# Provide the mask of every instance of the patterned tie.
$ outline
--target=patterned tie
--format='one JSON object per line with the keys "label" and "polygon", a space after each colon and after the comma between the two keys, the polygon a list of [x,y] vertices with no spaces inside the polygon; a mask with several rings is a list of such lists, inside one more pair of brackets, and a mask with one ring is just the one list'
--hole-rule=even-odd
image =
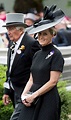
{"label": "patterned tie", "polygon": [[14,53],[14,49],[16,44],[14,41],[11,47],[10,47],[12,55]]}

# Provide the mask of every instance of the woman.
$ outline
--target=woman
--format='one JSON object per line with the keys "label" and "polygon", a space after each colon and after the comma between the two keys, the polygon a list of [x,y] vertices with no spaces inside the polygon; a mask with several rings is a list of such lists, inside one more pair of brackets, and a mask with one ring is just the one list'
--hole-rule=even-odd
{"label": "woman", "polygon": [[[52,27],[59,22],[56,21],[59,21],[59,17],[58,16],[58,20],[55,21],[56,17],[51,17],[51,16],[50,12],[48,16],[45,16],[44,14],[44,18],[49,17],[50,17],[50,20],[42,20],[32,27],[32,29],[29,29],[28,32],[31,33],[38,33],[38,40],[40,44],[42,47],[42,49],[37,52],[34,56],[31,68],[31,73],[30,78],[23,92],[21,97],[22,99],[23,104],[24,104],[20,115],[18,120],[60,120],[60,99],[57,88],[57,84],[61,73],[62,73],[64,62],[64,60],[60,52],[52,43],[52,39],[54,32]],[[51,13],[56,15],[56,13],[57,11],[53,13],[53,10],[51,8],[47,8]],[[60,18],[60,20],[62,16],[64,16],[63,12],[61,10]],[[53,21],[51,20],[52,18],[53,20]],[[47,10],[46,11],[47,13]]]}

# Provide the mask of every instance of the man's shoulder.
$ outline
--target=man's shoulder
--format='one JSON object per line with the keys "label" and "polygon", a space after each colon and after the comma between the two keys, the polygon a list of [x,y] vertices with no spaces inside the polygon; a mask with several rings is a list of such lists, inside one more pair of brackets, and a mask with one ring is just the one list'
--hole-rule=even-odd
{"label": "man's shoulder", "polygon": [[32,37],[26,33],[25,34],[23,38],[23,41],[25,41],[25,43],[31,45],[29,44],[33,44],[39,41],[36,40]]}
{"label": "man's shoulder", "polygon": [[32,41],[32,42],[37,40],[35,40],[35,39],[28,34],[26,33],[25,35],[26,39]]}

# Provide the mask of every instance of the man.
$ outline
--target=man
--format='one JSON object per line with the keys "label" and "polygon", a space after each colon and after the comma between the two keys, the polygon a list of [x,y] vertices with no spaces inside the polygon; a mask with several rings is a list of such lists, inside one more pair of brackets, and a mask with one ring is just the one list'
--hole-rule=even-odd
{"label": "man", "polygon": [[37,19],[36,20],[36,15],[32,13],[27,13],[25,19],[25,23],[29,26],[33,25],[34,23]]}
{"label": "man", "polygon": [[14,109],[13,115],[12,115],[10,120],[17,120],[18,117],[22,108],[21,95],[22,92],[29,78],[30,74],[30,69],[32,61],[33,56],[36,51],[40,49],[39,46],[38,41],[35,40],[26,33],[25,32],[25,28],[28,26],[23,22],[24,20],[24,15],[21,13],[8,13],[6,17],[6,25],[2,27],[6,27],[8,31],[8,34],[10,39],[13,43],[14,44],[10,45],[8,53],[8,62],[7,79],[5,83],[4,82],[5,91],[4,89],[3,101],[5,105],[9,104],[9,95],[12,101],[14,106],[15,106],[15,111]]}
{"label": "man", "polygon": [[67,25],[65,21],[65,17],[60,23],[55,26],[56,35],[57,36],[53,37],[53,42],[55,45],[59,47],[64,46],[70,46],[71,44],[71,38],[70,40],[71,36],[71,30],[69,30],[67,29]]}
{"label": "man", "polygon": [[57,35],[53,38],[53,42],[56,46],[60,47],[65,46],[70,46],[71,44],[71,38],[70,40],[71,36],[71,30],[65,29],[60,29],[57,33]]}

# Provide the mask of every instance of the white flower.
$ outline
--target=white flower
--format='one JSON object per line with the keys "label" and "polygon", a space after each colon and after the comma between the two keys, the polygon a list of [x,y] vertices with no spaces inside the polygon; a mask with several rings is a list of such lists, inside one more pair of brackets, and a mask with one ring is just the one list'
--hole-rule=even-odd
{"label": "white flower", "polygon": [[47,59],[53,55],[54,53],[54,51],[51,51],[46,57],[45,59]]}

